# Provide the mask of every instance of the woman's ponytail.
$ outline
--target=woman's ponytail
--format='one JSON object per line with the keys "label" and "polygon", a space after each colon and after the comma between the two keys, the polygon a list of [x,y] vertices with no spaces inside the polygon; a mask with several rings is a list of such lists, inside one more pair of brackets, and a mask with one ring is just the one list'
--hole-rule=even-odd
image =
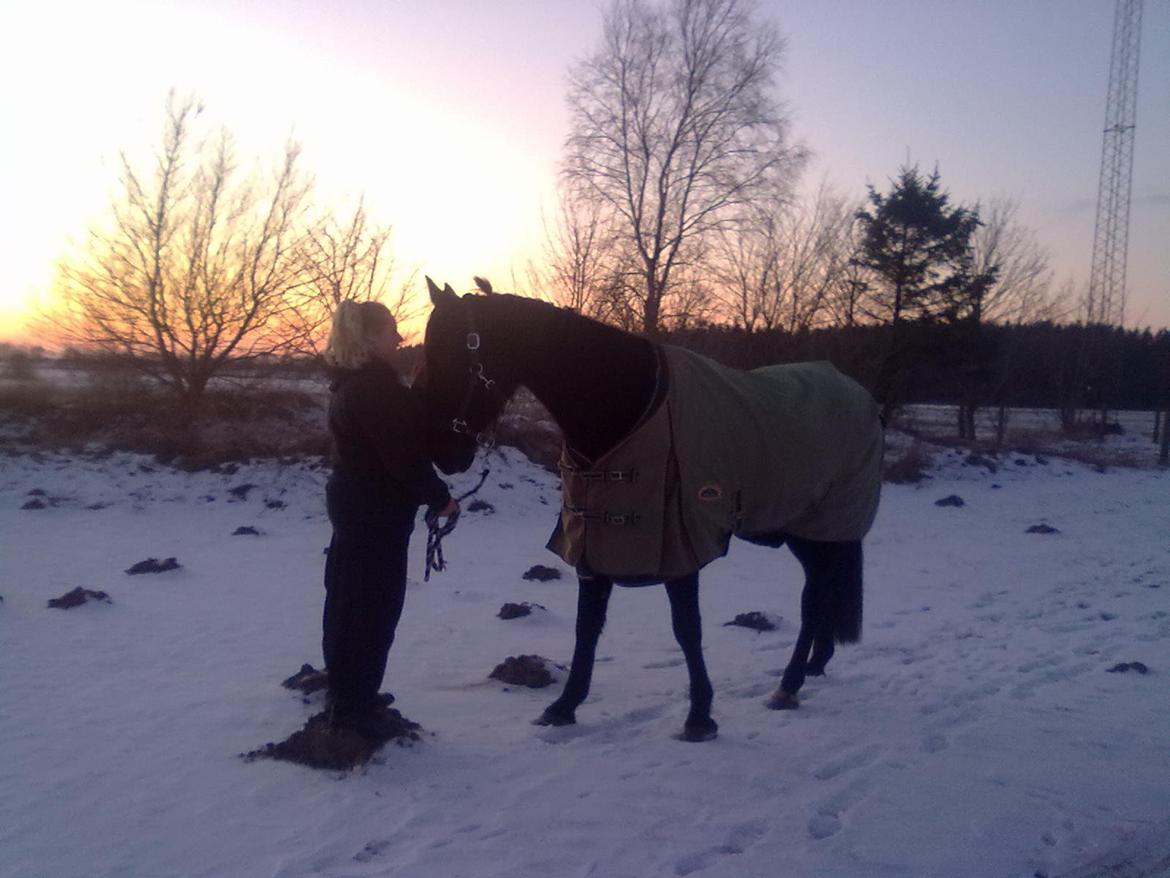
{"label": "woman's ponytail", "polygon": [[391,310],[380,302],[343,300],[337,306],[334,312],[331,331],[324,355],[325,360],[330,366],[353,369],[360,368],[374,355],[371,340],[388,324],[397,324]]}
{"label": "woman's ponytail", "polygon": [[350,300],[342,300],[334,311],[331,331],[323,357],[330,366],[353,369],[359,368],[369,359],[371,352],[368,342],[360,303]]}

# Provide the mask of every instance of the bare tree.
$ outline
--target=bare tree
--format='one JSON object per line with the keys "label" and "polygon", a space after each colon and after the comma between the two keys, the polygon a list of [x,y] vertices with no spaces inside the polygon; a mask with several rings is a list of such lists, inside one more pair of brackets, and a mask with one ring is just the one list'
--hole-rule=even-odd
{"label": "bare tree", "polygon": [[62,263],[59,272],[60,310],[50,317],[62,341],[121,358],[174,391],[192,414],[210,379],[230,360],[270,354],[278,344],[271,331],[289,293],[301,283],[302,221],[312,183],[299,169],[300,147],[287,143],[277,168],[266,181],[258,174],[241,176],[226,131],[201,140],[196,130],[203,108],[194,98],[177,99],[173,94],[168,98],[163,136],[151,173],[141,174],[124,152],[121,161],[121,191],[112,201],[110,223],[91,230],[86,248]]}
{"label": "bare tree", "polygon": [[828,306],[845,283],[853,251],[850,233],[856,207],[831,191],[827,183],[821,183],[809,202],[792,202],[781,195],[756,208],[736,230],[724,230],[719,237],[721,245],[714,272],[719,284],[719,300],[748,333],[758,328],[799,332],[832,320]]}
{"label": "bare tree", "polygon": [[979,275],[994,276],[994,280],[970,306],[972,315],[977,322],[1008,323],[1016,324],[1052,319],[1057,316],[1057,302],[1052,293],[1053,276],[1048,255],[1039,244],[1033,231],[1018,222],[1018,201],[1000,197],[977,209],[981,224],[973,233],[971,242],[974,272]]}
{"label": "bare tree", "polygon": [[604,214],[604,206],[595,201],[582,198],[570,187],[562,187],[557,220],[550,226],[546,220],[544,250],[546,268],[533,284],[556,303],[585,315],[599,316],[599,299],[603,288],[608,284],[617,262],[611,222]]}
{"label": "bare tree", "polygon": [[761,189],[785,178],[803,157],[803,151],[789,144],[789,120],[774,94],[774,80],[783,45],[773,24],[756,20],[752,0],[668,0],[665,6],[653,6],[646,0],[615,0],[606,12],[601,48],[571,70],[568,96],[572,125],[565,149],[564,175],[570,183],[614,212],[620,231],[637,257],[640,277],[637,294],[643,331],[657,332],[676,268],[695,258],[703,239],[729,222],[733,214],[757,197]]}
{"label": "bare tree", "polygon": [[720,231],[714,247],[715,255],[710,264],[710,270],[715,282],[716,296],[723,310],[733,323],[749,334],[761,328],[766,290],[770,287],[776,266],[775,230],[776,218],[771,212],[761,211],[754,219]]}
{"label": "bare tree", "polygon": [[1050,319],[1056,316],[1056,300],[1051,293],[1053,275],[1048,256],[1038,242],[1034,233],[1018,221],[1018,203],[1011,199],[999,197],[976,209],[980,222],[972,234],[969,259],[971,277],[985,279],[965,287],[956,317],[958,333],[953,354],[959,373],[958,433],[961,439],[976,440],[976,414],[981,404],[989,400],[997,404],[996,443],[1000,447],[1005,439],[1009,414],[1005,397],[1006,388],[1020,361],[1019,336],[1008,335],[997,345],[982,331],[986,323],[1019,324]]}
{"label": "bare tree", "polygon": [[[865,315],[864,304],[870,295],[871,278],[869,272],[857,260],[850,258],[841,269],[836,283],[830,290],[826,305],[830,325],[851,327],[863,322]],[[856,253],[860,245],[862,226],[854,220],[844,231],[843,247],[850,253]]]}
{"label": "bare tree", "polygon": [[601,276],[599,285],[591,296],[590,315],[602,321],[631,332],[637,332],[642,326],[641,300],[642,276],[639,259],[627,248],[621,248],[620,241],[613,251],[608,270]]}
{"label": "bare tree", "polygon": [[371,223],[362,201],[358,202],[352,215],[343,222],[330,215],[310,225],[298,248],[303,281],[287,295],[276,333],[288,352],[319,358],[324,347],[332,314],[339,303],[345,300],[379,300],[388,307],[400,323],[418,314],[410,296],[411,276],[396,284],[396,266],[391,246],[391,229]]}

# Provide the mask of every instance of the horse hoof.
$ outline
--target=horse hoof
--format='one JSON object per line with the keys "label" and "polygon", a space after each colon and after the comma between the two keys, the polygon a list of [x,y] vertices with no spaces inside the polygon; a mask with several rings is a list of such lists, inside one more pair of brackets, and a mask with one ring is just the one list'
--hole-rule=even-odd
{"label": "horse hoof", "polygon": [[558,727],[571,725],[576,723],[574,712],[564,713],[550,709],[545,710],[537,719],[533,720],[533,724],[539,726],[551,726]]}
{"label": "horse hoof", "polygon": [[683,731],[679,737],[680,740],[688,742],[702,742],[712,740],[717,737],[718,729],[718,725],[714,720],[708,719],[707,721],[686,724]]}
{"label": "horse hoof", "polygon": [[777,690],[765,703],[766,707],[773,710],[794,710],[799,708],[800,704],[796,695],[788,693],[783,690]]}

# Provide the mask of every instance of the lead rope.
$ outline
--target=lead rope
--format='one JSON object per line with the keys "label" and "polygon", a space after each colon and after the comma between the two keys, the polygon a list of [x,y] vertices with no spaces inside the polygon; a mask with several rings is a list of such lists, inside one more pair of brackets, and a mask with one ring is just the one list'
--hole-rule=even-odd
{"label": "lead rope", "polygon": [[[428,528],[424,582],[428,582],[432,571],[441,572],[447,569],[442,547],[442,540],[454,530],[458,522],[459,512],[448,518],[446,523],[440,526],[438,515],[433,516],[428,513],[425,520]],[[466,499],[474,495],[481,489],[490,473],[490,460],[485,453],[484,467],[480,474],[479,481],[475,487],[455,499],[460,505]]]}

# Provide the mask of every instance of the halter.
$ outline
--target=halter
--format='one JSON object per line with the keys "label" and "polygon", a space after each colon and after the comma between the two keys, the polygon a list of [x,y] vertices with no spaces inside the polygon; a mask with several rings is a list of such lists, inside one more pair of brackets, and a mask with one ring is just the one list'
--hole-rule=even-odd
{"label": "halter", "polygon": [[468,299],[466,311],[468,329],[466,339],[466,349],[471,355],[471,364],[469,368],[469,379],[462,403],[451,423],[452,432],[471,438],[480,447],[487,450],[494,448],[496,443],[494,432],[489,429],[478,431],[472,430],[467,420],[467,416],[477,387],[481,385],[488,391],[500,397],[497,382],[486,375],[479,353],[481,345],[481,337],[475,326],[473,310]]}
{"label": "halter", "polygon": [[[461,406],[451,422],[452,432],[470,437],[478,446],[486,451],[495,447],[496,441],[493,431],[472,431],[466,419],[475,392],[480,383],[488,391],[500,396],[497,382],[486,375],[479,354],[482,341],[476,328],[470,301],[466,307],[468,329],[465,348],[471,353],[470,378]],[[458,520],[458,513],[440,527],[437,516],[427,515],[426,520],[428,531],[424,577],[424,581],[428,581],[432,571],[440,572],[446,569],[446,561],[443,553],[442,540],[454,530]],[[480,490],[492,470],[487,456],[485,463],[478,482],[475,487],[456,498],[460,503]]]}

